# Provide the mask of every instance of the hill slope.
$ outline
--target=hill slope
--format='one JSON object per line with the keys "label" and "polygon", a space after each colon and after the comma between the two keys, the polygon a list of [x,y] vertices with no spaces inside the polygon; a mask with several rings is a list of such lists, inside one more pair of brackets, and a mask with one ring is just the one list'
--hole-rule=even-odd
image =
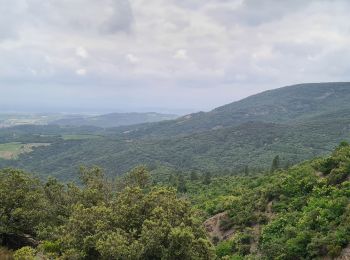
{"label": "hill slope", "polygon": [[334,112],[338,110],[350,108],[350,83],[315,83],[295,85],[267,91],[249,97],[242,100],[219,107],[209,112],[201,112],[181,117],[175,120],[150,124],[146,124],[118,129],[121,132],[127,132],[134,137],[146,137],[151,136],[158,137],[162,136],[183,135],[202,131],[213,130],[226,127],[237,126],[245,122],[256,121],[278,123],[286,123],[304,120],[321,114]]}
{"label": "hill slope", "polygon": [[[291,167],[287,170],[282,170],[256,177],[238,177],[226,176],[212,179],[210,184],[206,185],[201,181],[187,182],[187,190],[193,204],[205,211],[210,218],[205,223],[212,240],[216,245],[218,259],[348,259],[350,243],[350,176],[349,172],[350,148],[348,144],[342,143],[330,156],[310,161]],[[215,228],[216,233],[210,232]]]}
{"label": "hill slope", "polygon": [[141,140],[121,139],[108,136],[101,138],[86,140],[77,140],[56,142],[49,146],[35,149],[32,153],[21,155],[19,160],[13,162],[9,165],[44,174],[48,172],[62,179],[70,179],[72,172],[76,172],[81,164],[90,165],[99,165],[105,168],[109,175],[120,174],[140,164],[145,164],[154,168],[161,165],[180,170],[187,170],[194,169],[202,171],[242,171],[245,166],[254,169],[268,169],[274,156],[279,155],[283,166],[292,163],[330,152],[341,140],[350,140],[350,119],[329,118],[321,121],[314,120],[311,124],[298,124],[291,126],[270,123],[252,122],[233,127],[199,133],[186,136],[163,139]]}
{"label": "hill slope", "polygon": [[99,134],[99,138],[79,140],[56,140],[49,146],[36,148],[29,154],[21,154],[18,160],[0,162],[0,166],[14,166],[41,173],[55,175],[62,179],[70,179],[72,173],[82,164],[90,165],[94,164],[104,167],[109,175],[120,174],[139,164],[146,164],[155,169],[160,166],[181,170],[207,170],[219,172],[240,171],[247,166],[251,168],[268,169],[274,156],[279,155],[283,165],[297,162],[319,155],[329,153],[341,140],[350,140],[350,83],[323,83],[321,84],[303,84],[265,92],[219,108],[207,113],[199,113],[183,117],[179,119],[155,123],[109,129]]}

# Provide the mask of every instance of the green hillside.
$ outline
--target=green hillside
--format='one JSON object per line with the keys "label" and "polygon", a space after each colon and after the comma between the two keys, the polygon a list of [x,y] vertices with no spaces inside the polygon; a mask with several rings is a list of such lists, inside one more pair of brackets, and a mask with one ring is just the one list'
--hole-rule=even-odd
{"label": "green hillside", "polygon": [[227,176],[212,179],[210,184],[203,184],[202,180],[186,182],[187,191],[195,206],[205,212],[208,218],[204,223],[208,233],[216,247],[216,252],[219,259],[346,259],[350,256],[348,249],[350,244],[350,183],[349,179],[350,155],[350,144],[343,143],[328,157],[313,160],[291,167],[287,170],[280,170],[257,177],[231,177]]}
{"label": "green hillside", "polygon": [[[125,127],[104,129],[89,127],[68,127],[48,126],[16,128],[23,135],[28,134],[27,142],[32,143],[52,143],[48,146],[35,148],[33,152],[19,155],[17,160],[0,160],[0,167],[11,166],[39,173],[44,176],[49,173],[63,180],[73,179],[72,173],[77,171],[80,165],[99,165],[105,169],[108,175],[121,174],[139,164],[147,164],[155,173],[159,167],[165,167],[172,171],[205,170],[221,174],[225,172],[240,173],[247,167],[252,171],[269,169],[273,158],[278,155],[284,166],[317,156],[329,153],[339,142],[350,139],[350,88],[350,83],[323,83],[321,84],[305,84],[287,87],[265,92],[219,108],[207,113],[194,114],[175,120]],[[3,143],[24,142],[10,135]],[[42,139],[49,134],[56,136],[51,142]],[[0,135],[5,135],[13,130],[5,130]],[[41,140],[31,141],[30,137],[37,137]]]}
{"label": "green hillside", "polygon": [[161,136],[182,135],[202,131],[213,130],[225,127],[236,126],[246,122],[257,121],[279,123],[286,123],[293,122],[297,120],[304,120],[325,113],[329,113],[344,109],[349,109],[350,91],[350,83],[315,83],[311,84],[300,84],[267,91],[217,108],[209,112],[202,112],[188,115],[172,121],[121,128],[119,132],[125,132],[134,137],[139,137],[150,136],[158,138]]}
{"label": "green hillside", "polygon": [[116,138],[109,136],[85,140],[68,140],[56,142],[49,146],[35,149],[32,153],[21,155],[19,161],[13,161],[14,166],[44,174],[48,172],[62,179],[70,179],[72,172],[76,172],[80,165],[100,165],[104,167],[108,175],[120,174],[139,164],[145,164],[153,168],[162,165],[179,170],[207,170],[215,172],[240,171],[246,166],[252,169],[269,169],[272,160],[276,155],[280,156],[282,165],[294,163],[319,155],[329,153],[341,140],[350,140],[350,119],[331,118],[321,120],[314,120],[307,124],[296,124],[292,126],[281,125],[270,123],[253,122],[234,127],[194,134],[183,137],[155,140],[128,140]]}
{"label": "green hillside", "polygon": [[224,176],[214,177],[201,173],[189,177],[177,172],[174,180],[163,184],[159,183],[142,167],[138,167],[127,173],[122,178],[108,179],[99,168],[81,168],[79,174],[80,186],[73,183],[65,184],[51,178],[44,181],[18,170],[10,169],[0,170],[0,258],[9,259],[34,259],[38,258],[61,259],[200,259],[208,260],[245,259],[259,259],[263,260],[276,259],[346,259],[350,256],[348,251],[350,240],[350,144],[343,142],[328,156],[307,161],[284,170],[278,169],[259,176]]}

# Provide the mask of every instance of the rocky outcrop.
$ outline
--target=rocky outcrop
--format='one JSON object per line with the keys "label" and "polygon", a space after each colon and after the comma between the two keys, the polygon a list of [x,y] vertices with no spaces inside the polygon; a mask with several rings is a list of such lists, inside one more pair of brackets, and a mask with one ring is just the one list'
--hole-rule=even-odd
{"label": "rocky outcrop", "polygon": [[218,242],[224,240],[225,240],[233,236],[235,230],[231,229],[227,230],[222,229],[221,224],[222,221],[229,221],[229,217],[226,211],[221,213],[217,214],[212,217],[208,219],[204,222],[204,226],[210,239],[214,242]]}

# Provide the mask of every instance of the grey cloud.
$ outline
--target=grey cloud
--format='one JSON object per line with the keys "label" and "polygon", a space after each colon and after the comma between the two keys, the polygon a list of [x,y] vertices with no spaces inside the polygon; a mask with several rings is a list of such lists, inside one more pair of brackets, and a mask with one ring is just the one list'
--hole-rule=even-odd
{"label": "grey cloud", "polygon": [[[53,31],[60,30],[66,33],[70,31],[75,32],[79,34],[84,33],[104,33],[111,34],[119,32],[129,32],[133,22],[133,17],[131,8],[128,0],[59,0],[12,0],[10,5],[18,6],[21,5],[24,7],[22,11],[19,15],[9,14],[10,18],[7,24],[20,24],[22,29],[27,28],[32,28],[41,29],[43,33],[50,33]],[[9,15],[7,10],[1,7],[0,12],[0,17]]]}
{"label": "grey cloud", "polygon": [[21,17],[24,13],[24,9],[26,8],[26,4],[22,1],[18,1],[14,0],[15,1],[0,0],[0,41],[3,40],[11,38],[16,38],[18,35],[18,30],[20,23]]}
{"label": "grey cloud", "polygon": [[109,33],[114,33],[120,31],[130,32],[134,19],[132,11],[130,4],[128,0],[111,0],[110,3],[111,10],[113,10],[113,12],[110,18],[102,24],[101,29],[102,32]]}
{"label": "grey cloud", "polygon": [[221,4],[211,6],[207,9],[207,13],[215,19],[225,25],[238,24],[249,26],[258,26],[262,24],[275,21],[280,19],[287,15],[298,11],[306,7],[311,4],[313,0],[308,1],[300,0],[287,1],[271,0],[244,0],[236,2],[239,3],[235,5],[231,5],[230,1],[222,1]]}
{"label": "grey cloud", "polygon": [[[177,109],[181,106],[188,108],[206,110],[262,90],[300,82],[319,81],[348,81],[349,61],[350,26],[348,22],[349,1],[343,0],[285,0],[132,0],[4,0],[0,0],[0,102],[15,103],[16,92],[26,93],[26,104],[36,103],[41,100],[50,100],[42,106],[68,107],[74,103],[94,106],[125,107],[131,108],[157,106]],[[77,55],[77,49],[87,51],[84,57]]]}

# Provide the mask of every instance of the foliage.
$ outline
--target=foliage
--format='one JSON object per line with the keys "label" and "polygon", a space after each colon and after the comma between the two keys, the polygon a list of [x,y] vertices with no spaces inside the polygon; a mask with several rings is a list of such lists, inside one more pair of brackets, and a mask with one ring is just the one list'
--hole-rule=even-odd
{"label": "foliage", "polygon": [[122,177],[123,181],[119,184],[125,187],[140,187],[142,190],[150,185],[151,176],[145,166],[139,166],[133,169],[124,176]]}
{"label": "foliage", "polygon": [[[108,176],[120,175],[141,164],[147,165],[153,171],[160,172],[157,168],[166,168],[186,172],[193,170],[202,172],[209,171],[214,173],[235,172],[241,174],[246,166],[252,174],[256,169],[269,170],[274,157],[278,154],[281,168],[317,156],[328,154],[341,140],[350,140],[350,132],[349,83],[327,83],[323,84],[308,84],[288,87],[262,93],[218,108],[206,113],[202,112],[171,120],[124,127],[103,129],[89,126],[82,127],[30,126],[0,129],[0,144],[19,142],[24,144],[37,143],[50,143],[50,146],[34,148],[32,153],[19,155],[17,160],[0,160],[0,167],[14,167],[37,173],[45,177],[50,174],[64,181],[71,181],[81,164],[89,166],[98,165],[104,168]],[[344,176],[331,176],[333,182],[341,181]],[[63,140],[70,136],[77,140]],[[168,177],[159,176],[163,181]],[[100,138],[81,138],[97,136]]]}
{"label": "foliage", "polygon": [[280,160],[279,155],[276,155],[273,160],[271,166],[270,172],[273,172],[279,169],[280,167]]}
{"label": "foliage", "polygon": [[13,255],[14,260],[35,260],[36,258],[36,250],[30,247],[26,246],[27,247],[23,247],[20,249],[16,250],[14,254]]}
{"label": "foliage", "polygon": [[35,234],[35,227],[44,221],[46,217],[46,210],[47,204],[44,195],[44,188],[38,179],[29,176],[21,171],[9,169],[0,171],[0,234],[7,233],[28,234],[32,235]]}
{"label": "foliage", "polygon": [[[174,185],[183,197],[189,197],[193,204],[178,195],[175,189],[171,187],[152,185],[151,176],[143,166],[133,169],[117,181],[108,179],[99,167],[88,168],[82,167],[79,174],[80,186],[71,183],[63,184],[51,177],[45,183],[21,171],[10,169],[0,170],[0,217],[0,237],[4,239],[11,234],[42,241],[36,249],[24,247],[15,252],[15,257],[42,255],[49,258],[78,259],[215,259],[215,254],[222,259],[312,259],[326,257],[335,258],[350,242],[350,183],[348,178],[350,155],[350,144],[342,143],[330,156],[303,163],[284,170],[275,171],[259,176],[210,176],[210,182],[206,182],[206,173],[201,174],[200,178],[185,178],[184,174],[179,173],[169,175],[175,178]],[[220,230],[234,230],[233,235],[226,240],[217,242],[216,251],[207,239],[201,224],[205,218],[224,211],[228,213],[229,219],[220,223]],[[330,176],[345,176],[334,181]],[[9,245],[8,241],[2,240],[2,245]],[[205,214],[199,214],[201,209]]]}
{"label": "foliage", "polygon": [[[231,219],[221,224],[221,230],[234,229],[233,237],[219,243],[216,250],[217,255],[223,259],[227,256],[256,257],[270,259],[316,259],[325,257],[334,258],[350,243],[350,187],[348,163],[350,159],[350,144],[342,143],[330,156],[303,163],[285,170],[276,171],[261,176],[249,177],[240,177],[230,176],[214,178],[209,186],[198,182],[192,182],[188,184],[188,194],[196,207],[205,210],[208,216],[226,211]],[[333,181],[332,175],[347,176]]]}
{"label": "foliage", "polygon": [[1,219],[0,238],[10,234],[26,235],[30,234],[33,238],[42,240],[41,245],[36,249],[29,247],[23,247],[15,252],[14,259],[34,259],[37,252],[50,258],[75,259],[214,259],[214,249],[206,237],[199,218],[187,200],[178,197],[176,191],[171,188],[157,186],[149,187],[149,174],[144,167],[139,167],[128,173],[124,179],[124,187],[116,191],[112,181],[106,179],[102,170],[96,167],[90,168],[82,167],[80,173],[81,187],[71,184],[64,185],[52,178],[45,183],[23,172],[9,169],[0,171],[0,197],[2,202],[0,211]]}

